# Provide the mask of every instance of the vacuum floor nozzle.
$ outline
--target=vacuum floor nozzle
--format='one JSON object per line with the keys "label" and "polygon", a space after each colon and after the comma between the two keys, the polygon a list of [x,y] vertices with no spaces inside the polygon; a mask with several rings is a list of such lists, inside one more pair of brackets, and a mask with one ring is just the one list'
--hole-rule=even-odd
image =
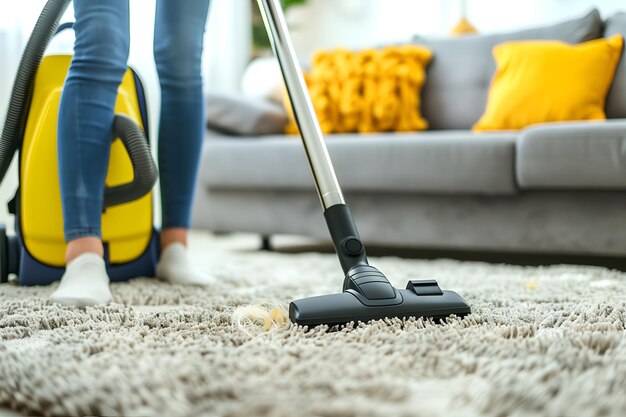
{"label": "vacuum floor nozzle", "polygon": [[[390,286],[393,292],[386,298],[367,298],[360,290],[348,289],[342,293],[318,296],[296,300],[291,303],[289,309],[290,320],[294,323],[305,326],[314,327],[322,324],[337,325],[352,322],[366,322],[373,320],[395,317],[399,318],[420,317],[438,319],[443,319],[451,315],[462,317],[472,312],[469,305],[457,292],[446,290],[442,291],[435,280],[409,281],[406,289],[398,289],[391,286],[385,278],[386,283],[382,281],[374,281],[375,285]],[[371,297],[373,287],[369,280],[370,287],[365,286]],[[378,296],[383,296],[387,288],[380,290]]]}

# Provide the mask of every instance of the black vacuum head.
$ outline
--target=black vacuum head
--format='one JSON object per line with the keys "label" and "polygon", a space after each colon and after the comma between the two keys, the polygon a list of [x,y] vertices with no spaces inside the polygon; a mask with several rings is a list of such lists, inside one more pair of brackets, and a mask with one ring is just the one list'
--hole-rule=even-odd
{"label": "black vacuum head", "polygon": [[384,275],[374,267],[367,265],[353,268],[344,281],[344,292],[295,300],[290,304],[289,311],[290,320],[294,323],[311,327],[323,324],[334,325],[360,321],[365,322],[372,320],[396,317],[400,318],[419,317],[442,319],[451,315],[464,316],[471,312],[470,306],[463,298],[453,291],[442,291],[435,280],[409,281],[406,289],[398,289],[392,286]]}

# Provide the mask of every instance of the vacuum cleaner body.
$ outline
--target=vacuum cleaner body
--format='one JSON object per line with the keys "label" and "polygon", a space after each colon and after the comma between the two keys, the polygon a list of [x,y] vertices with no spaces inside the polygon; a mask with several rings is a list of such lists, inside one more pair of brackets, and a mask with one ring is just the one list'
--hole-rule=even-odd
{"label": "vacuum cleaner body", "polygon": [[[3,153],[7,142],[12,142],[19,151],[19,185],[14,198],[9,204],[9,211],[15,215],[15,236],[8,236],[5,227],[0,224],[0,281],[7,281],[10,273],[16,274],[20,285],[45,285],[61,278],[64,271],[66,245],[64,237],[57,151],[57,129],[59,105],[63,88],[72,59],[72,55],[51,55],[43,57],[43,52],[54,35],[73,26],[70,22],[56,29],[58,21],[70,0],[49,0],[26,47],[14,86],[10,106],[17,102],[24,103],[19,120],[8,116],[3,131]],[[156,166],[149,149],[147,132],[148,124],[146,101],[142,84],[136,73],[128,68],[119,87],[111,136],[111,145],[101,222],[107,272],[112,281],[126,280],[138,276],[153,276],[158,256],[158,235],[153,225],[153,200],[151,191],[157,177]],[[20,85],[20,70],[33,72],[30,79]],[[46,32],[50,32],[46,39],[36,39]],[[6,152],[1,166],[6,167]]]}
{"label": "vacuum cleaner body", "polygon": [[[59,185],[56,132],[59,105],[63,86],[71,60],[70,55],[54,55],[44,57],[35,80],[34,90],[20,153],[20,174],[16,208],[16,230],[20,246],[18,278],[20,285],[47,284],[61,277],[65,266],[65,244],[63,230],[63,218]],[[151,192],[133,201],[105,208],[102,214],[102,235],[109,275],[112,280],[121,280],[140,275],[152,276],[156,259],[156,238],[153,226],[153,200]],[[144,130],[147,125],[147,115],[142,85],[136,73],[129,67],[119,88],[115,110],[119,114],[124,114]],[[121,140],[117,138],[112,143],[106,182],[108,188],[132,182],[134,173],[130,158]]]}

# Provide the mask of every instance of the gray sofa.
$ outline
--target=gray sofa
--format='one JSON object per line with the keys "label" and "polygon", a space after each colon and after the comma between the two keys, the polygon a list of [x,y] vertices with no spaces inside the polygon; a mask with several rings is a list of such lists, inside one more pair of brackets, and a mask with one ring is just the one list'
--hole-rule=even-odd
{"label": "gray sofa", "polygon": [[[327,135],[327,145],[348,203],[352,208],[360,232],[365,242],[424,248],[622,256],[626,251],[626,58],[622,59],[607,101],[608,121],[535,125],[521,131],[473,134],[470,130],[485,108],[489,83],[495,67],[491,52],[494,44],[513,39],[556,39],[576,43],[616,33],[626,34],[626,14],[617,14],[603,22],[596,10],[582,18],[547,27],[507,34],[436,40],[419,40],[435,52],[423,92],[423,114],[430,122],[431,130],[413,133],[384,133],[369,135]],[[210,132],[204,146],[193,217],[194,227],[220,232],[252,232],[264,235],[297,234],[327,239],[327,232],[309,168],[299,139],[278,134],[260,135],[236,135]],[[259,123],[267,128],[267,123],[243,106],[240,116],[241,124]]]}

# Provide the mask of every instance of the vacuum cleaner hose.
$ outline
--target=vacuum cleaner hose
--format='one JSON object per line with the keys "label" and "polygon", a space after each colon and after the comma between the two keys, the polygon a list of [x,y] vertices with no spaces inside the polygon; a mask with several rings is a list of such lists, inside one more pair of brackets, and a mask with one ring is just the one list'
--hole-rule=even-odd
{"label": "vacuum cleaner hose", "polygon": [[129,117],[118,114],[114,117],[113,130],[114,138],[119,137],[126,149],[130,159],[134,174],[134,178],[132,182],[112,187],[106,187],[104,194],[104,208],[132,201],[141,197],[150,192],[157,180],[158,172],[144,133],[142,129]]}
{"label": "vacuum cleaner hose", "polygon": [[0,142],[0,183],[2,183],[14,155],[18,148],[24,130],[33,90],[35,77],[47,46],[54,35],[60,19],[68,6],[71,0],[48,0],[36,23],[35,27],[28,41],[21,58],[14,83]]}

